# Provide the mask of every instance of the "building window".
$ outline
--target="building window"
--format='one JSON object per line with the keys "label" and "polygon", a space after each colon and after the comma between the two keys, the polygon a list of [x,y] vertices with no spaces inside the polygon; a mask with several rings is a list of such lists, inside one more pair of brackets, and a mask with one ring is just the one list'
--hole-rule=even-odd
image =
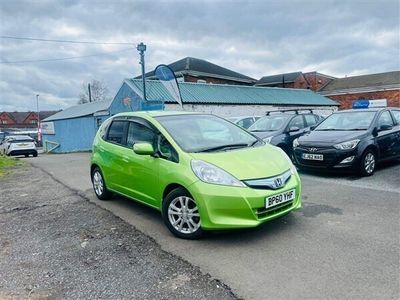
{"label": "building window", "polygon": [[8,124],[7,120],[1,120],[1,123],[4,124]]}
{"label": "building window", "polygon": [[37,120],[31,120],[30,123],[32,124],[36,124],[37,122]]}

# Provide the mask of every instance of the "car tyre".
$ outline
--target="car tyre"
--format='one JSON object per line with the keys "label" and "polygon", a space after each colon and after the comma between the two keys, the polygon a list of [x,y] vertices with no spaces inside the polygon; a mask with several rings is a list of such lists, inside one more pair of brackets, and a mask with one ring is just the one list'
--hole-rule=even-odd
{"label": "car tyre", "polygon": [[111,198],[111,192],[109,192],[106,186],[104,178],[102,173],[100,169],[96,167],[92,172],[91,176],[92,178],[92,182],[94,191],[96,195],[99,200],[107,200]]}
{"label": "car tyre", "polygon": [[198,239],[204,235],[204,231],[201,227],[200,213],[196,202],[187,190],[183,188],[177,188],[168,193],[163,202],[162,213],[164,222],[169,230],[178,238],[194,240],[194,239]]}
{"label": "car tyre", "polygon": [[370,176],[374,173],[377,161],[375,152],[372,150],[366,150],[363,154],[361,158],[359,169],[359,172],[361,176]]}
{"label": "car tyre", "polygon": [[34,152],[33,157],[37,157],[38,155],[39,154],[35,153]]}

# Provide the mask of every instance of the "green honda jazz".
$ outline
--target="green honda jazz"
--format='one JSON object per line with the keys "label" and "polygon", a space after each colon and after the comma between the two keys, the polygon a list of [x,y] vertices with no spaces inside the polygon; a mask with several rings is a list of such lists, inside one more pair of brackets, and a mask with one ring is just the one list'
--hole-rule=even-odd
{"label": "green honda jazz", "polygon": [[301,207],[301,186],[298,174],[290,159],[280,148],[267,144],[243,129],[222,118],[209,114],[181,112],[152,111],[154,112],[134,112],[117,114],[102,124],[98,131],[94,140],[91,162],[91,177],[94,190],[100,200],[108,200],[113,192],[119,194],[159,210],[168,229],[177,237],[189,239],[199,238],[205,231],[253,227],[286,214]]}

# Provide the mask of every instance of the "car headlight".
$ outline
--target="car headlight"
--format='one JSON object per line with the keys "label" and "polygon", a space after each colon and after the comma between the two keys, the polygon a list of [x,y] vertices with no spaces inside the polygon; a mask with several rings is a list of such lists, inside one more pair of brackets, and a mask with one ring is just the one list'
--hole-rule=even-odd
{"label": "car headlight", "polygon": [[267,143],[271,143],[272,137],[273,136],[265,138],[262,140]]}
{"label": "car headlight", "polygon": [[191,160],[191,166],[193,171],[198,178],[204,182],[214,184],[231,186],[242,187],[246,186],[240,181],[227,172],[220,168],[216,166],[206,162],[199,160]]}
{"label": "car headlight", "polygon": [[293,148],[295,148],[299,146],[299,142],[297,137],[293,142]]}
{"label": "car headlight", "polygon": [[348,150],[353,149],[357,146],[360,141],[359,139],[354,139],[356,140],[353,140],[341,143],[334,145],[335,148],[341,150]]}

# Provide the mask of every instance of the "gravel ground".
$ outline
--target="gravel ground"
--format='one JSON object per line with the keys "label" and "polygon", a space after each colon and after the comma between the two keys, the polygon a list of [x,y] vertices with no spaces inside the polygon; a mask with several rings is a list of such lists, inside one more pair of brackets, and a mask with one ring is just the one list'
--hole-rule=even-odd
{"label": "gravel ground", "polygon": [[119,218],[89,202],[79,193],[56,181],[40,169],[25,165],[14,170],[11,175],[0,179],[0,299],[15,298],[49,299],[59,298],[148,299],[229,299],[236,298],[229,288],[219,281],[201,273],[199,269],[179,258],[162,250],[156,242]]}

